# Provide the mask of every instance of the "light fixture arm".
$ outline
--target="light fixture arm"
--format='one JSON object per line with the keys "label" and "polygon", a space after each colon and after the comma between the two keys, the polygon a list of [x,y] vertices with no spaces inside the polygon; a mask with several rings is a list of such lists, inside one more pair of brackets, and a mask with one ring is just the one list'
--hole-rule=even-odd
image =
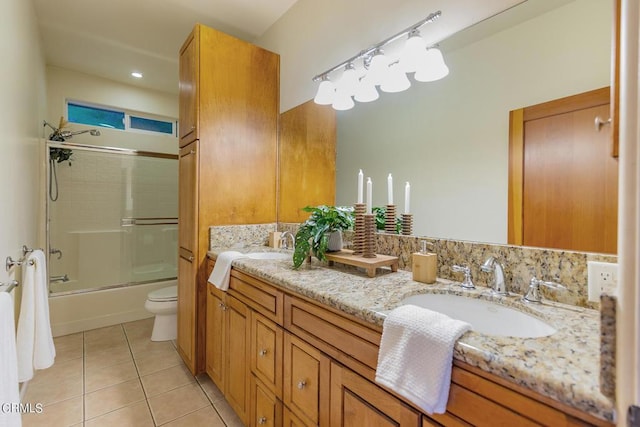
{"label": "light fixture arm", "polygon": [[361,51],[357,54],[326,71],[313,77],[312,81],[318,81],[329,74],[344,67],[348,64],[353,62],[361,58],[371,55],[375,50],[379,49],[388,44],[416,30],[425,24],[435,22],[442,14],[441,10],[428,15],[427,17],[420,21],[384,40],[368,48]]}

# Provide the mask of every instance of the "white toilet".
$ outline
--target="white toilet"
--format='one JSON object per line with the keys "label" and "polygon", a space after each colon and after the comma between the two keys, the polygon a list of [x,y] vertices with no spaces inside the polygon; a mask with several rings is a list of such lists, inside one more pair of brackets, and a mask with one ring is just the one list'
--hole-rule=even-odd
{"label": "white toilet", "polygon": [[149,293],[145,305],[145,309],[150,312],[155,314],[154,325],[151,338],[152,341],[164,341],[176,339],[177,335],[177,285],[175,285],[155,290]]}

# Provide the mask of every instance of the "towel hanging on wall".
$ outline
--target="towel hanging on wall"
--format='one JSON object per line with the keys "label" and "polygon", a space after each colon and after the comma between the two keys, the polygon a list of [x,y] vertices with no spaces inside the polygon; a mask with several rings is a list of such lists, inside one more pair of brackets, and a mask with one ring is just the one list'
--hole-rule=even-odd
{"label": "towel hanging on wall", "polygon": [[53,365],[56,353],[51,330],[49,313],[46,263],[44,253],[40,250],[35,250],[29,255],[28,260],[33,260],[33,264],[27,263],[23,264],[22,296],[17,335],[18,373],[18,378],[20,382],[28,381],[33,377],[34,369],[45,369]]}
{"label": "towel hanging on wall", "polygon": [[[18,368],[16,350],[16,342],[14,316],[14,304],[12,296],[6,292],[0,292],[0,403],[12,405],[20,403],[18,378]],[[21,426],[21,416],[19,410],[0,410],[0,427],[17,427]]]}

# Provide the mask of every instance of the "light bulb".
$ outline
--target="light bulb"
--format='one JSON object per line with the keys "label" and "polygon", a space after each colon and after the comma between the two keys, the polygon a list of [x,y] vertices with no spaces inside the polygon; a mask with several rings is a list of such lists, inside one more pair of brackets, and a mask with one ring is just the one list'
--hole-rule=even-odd
{"label": "light bulb", "polygon": [[361,78],[356,89],[355,100],[359,102],[370,102],[375,100],[379,98],[379,94],[375,87],[371,82],[366,75],[365,77]]}
{"label": "light bulb", "polygon": [[449,74],[449,70],[444,61],[442,54],[439,49],[435,48],[427,49],[425,61],[420,64],[419,67],[414,76],[417,81],[424,82],[436,81],[443,78]]}
{"label": "light bulb", "polygon": [[314,103],[321,105],[329,105],[333,103],[335,96],[335,85],[324,76],[323,79],[320,83],[318,90],[314,99]]}
{"label": "light bulb", "polygon": [[345,70],[341,78],[336,85],[336,90],[347,94],[350,96],[354,95],[355,93],[358,82],[358,75],[353,64],[349,63],[345,68]]}
{"label": "light bulb", "polygon": [[341,110],[339,111],[348,110],[353,108],[355,104],[351,96],[347,93],[337,88],[334,101],[332,107],[336,110]]}
{"label": "light bulb", "polygon": [[416,72],[420,64],[425,62],[427,59],[426,43],[417,31],[410,34],[401,53],[399,61],[402,69],[406,73]]}
{"label": "light bulb", "polygon": [[411,84],[405,73],[402,70],[399,64],[397,62],[389,66],[389,74],[387,78],[380,87],[382,91],[390,93],[400,92],[405,90],[409,88]]}
{"label": "light bulb", "polygon": [[384,54],[382,50],[377,49],[374,53],[369,65],[367,73],[367,77],[373,85],[380,85],[387,77],[389,73],[389,60]]}

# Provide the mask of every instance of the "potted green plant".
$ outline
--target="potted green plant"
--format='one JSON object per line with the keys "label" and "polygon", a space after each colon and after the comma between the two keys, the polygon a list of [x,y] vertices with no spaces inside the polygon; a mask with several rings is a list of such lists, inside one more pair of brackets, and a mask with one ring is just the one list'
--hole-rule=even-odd
{"label": "potted green plant", "polygon": [[329,242],[329,235],[334,232],[339,232],[353,228],[354,219],[352,207],[345,207],[320,205],[316,207],[306,206],[303,211],[311,213],[310,217],[301,225],[295,237],[295,248],[293,257],[294,265],[294,269],[300,267],[310,252],[320,260],[326,260],[325,253],[329,250],[328,246]]}

